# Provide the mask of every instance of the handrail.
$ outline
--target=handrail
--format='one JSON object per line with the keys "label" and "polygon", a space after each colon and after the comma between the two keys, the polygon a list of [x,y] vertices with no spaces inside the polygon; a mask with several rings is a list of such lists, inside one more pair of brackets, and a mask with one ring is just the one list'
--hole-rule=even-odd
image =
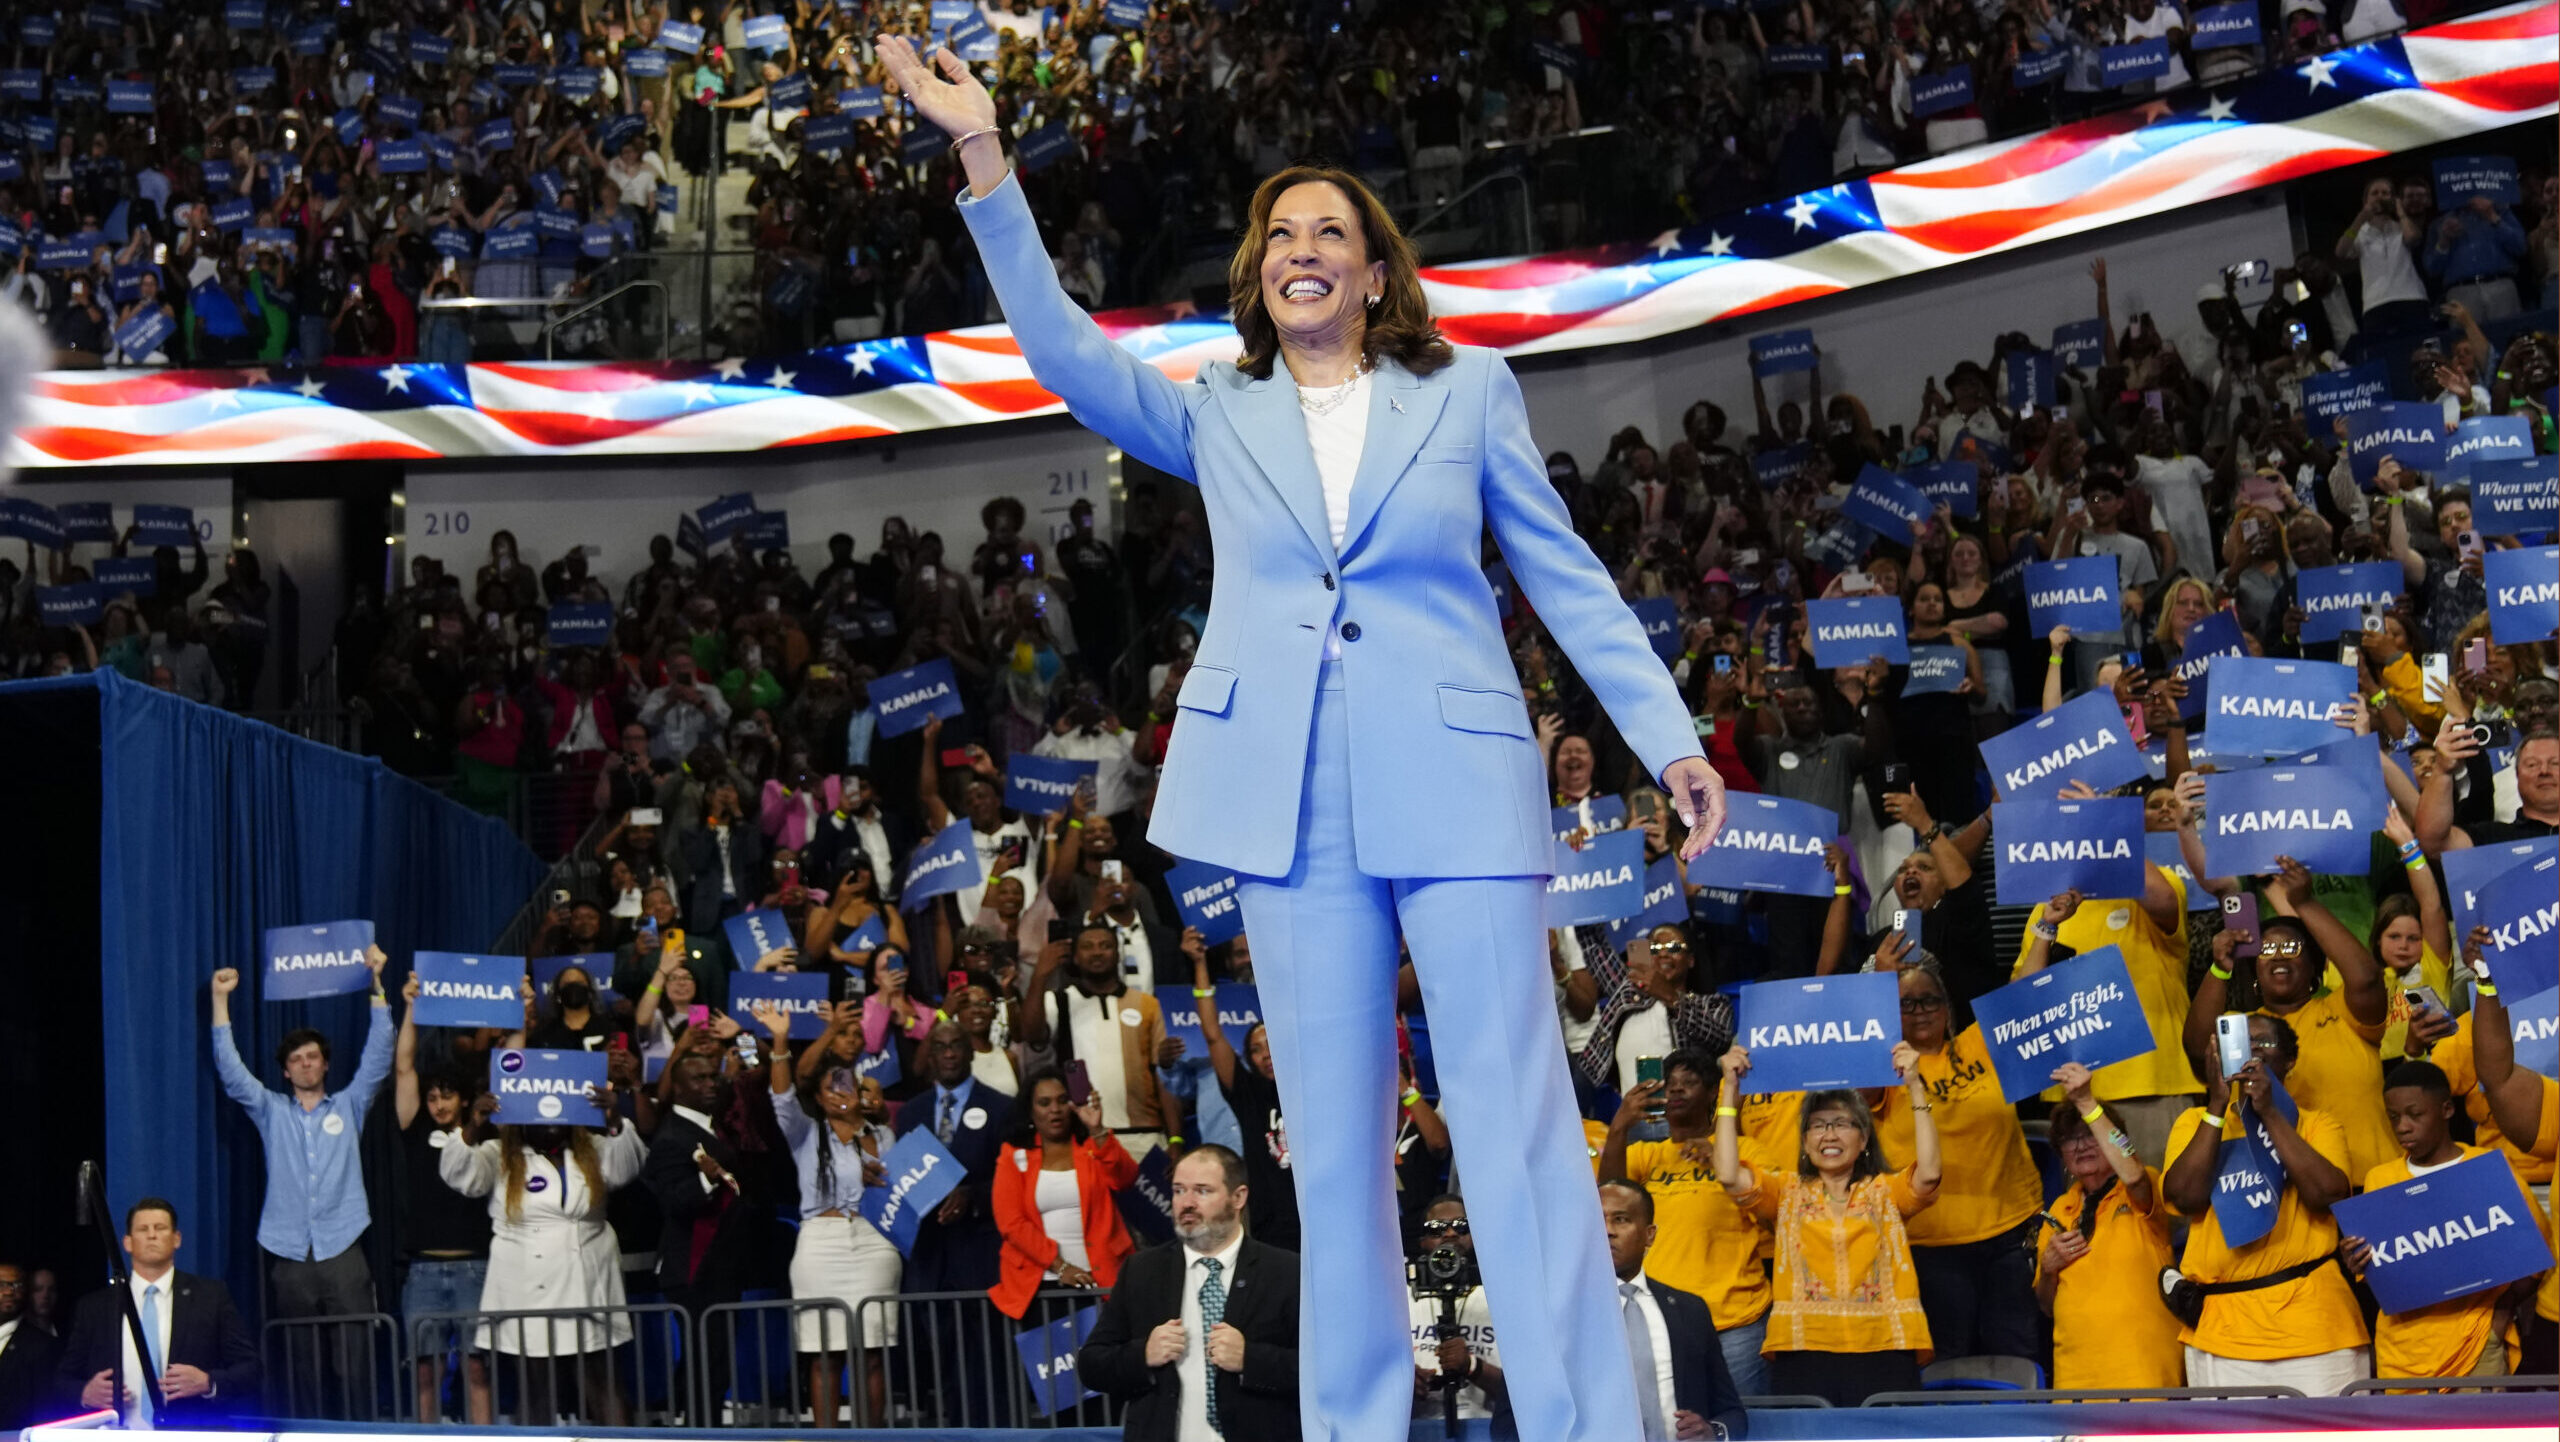
{"label": "handrail", "polygon": [[2174,1387],[2115,1389],[2043,1389],[1957,1388],[1936,1390],[1881,1392],[1868,1396],[1861,1405],[1867,1408],[1921,1405],[1971,1405],[2060,1402],[2106,1402],[2264,1399],[2268,1400],[2302,1399],[2305,1394],[2294,1388],[2280,1385],[2244,1386]]}
{"label": "handrail", "polygon": [[2404,1392],[2511,1391],[2560,1390],[2560,1375],[2529,1374],[2502,1376],[2447,1376],[2420,1378],[2364,1378],[2348,1383],[2339,1395],[2365,1395]]}
{"label": "handrail", "polygon": [[629,292],[645,289],[657,290],[661,297],[658,315],[660,339],[657,351],[657,359],[667,358],[671,336],[671,297],[665,282],[644,277],[625,282],[603,295],[592,299],[565,314],[545,321],[543,336],[546,361],[554,359],[554,338],[560,328]]}
{"label": "handrail", "polygon": [[1405,229],[1408,239],[1417,237],[1451,211],[1479,192],[1504,183],[1516,184],[1519,188],[1523,233],[1523,254],[1536,252],[1536,236],[1534,220],[1534,198],[1530,181],[1525,172],[1507,169],[1483,176],[1465,186],[1448,200]]}

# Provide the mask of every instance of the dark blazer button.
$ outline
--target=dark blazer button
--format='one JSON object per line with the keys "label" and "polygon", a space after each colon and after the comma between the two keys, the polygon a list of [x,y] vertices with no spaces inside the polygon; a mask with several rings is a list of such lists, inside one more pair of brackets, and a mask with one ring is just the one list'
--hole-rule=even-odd
{"label": "dark blazer button", "polygon": [[1342,639],[1348,642],[1356,642],[1362,634],[1360,626],[1355,622],[1344,622],[1339,629]]}

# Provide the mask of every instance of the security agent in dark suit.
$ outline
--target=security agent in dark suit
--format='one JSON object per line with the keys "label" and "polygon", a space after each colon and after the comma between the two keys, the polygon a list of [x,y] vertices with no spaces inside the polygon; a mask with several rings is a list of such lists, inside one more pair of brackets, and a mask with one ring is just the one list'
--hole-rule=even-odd
{"label": "security agent in dark suit", "polygon": [[17,1263],[0,1261],[0,1434],[11,1433],[50,1415],[45,1404],[53,1394],[60,1342],[37,1326],[30,1310],[30,1270]]}
{"label": "security agent in dark suit", "polygon": [[[211,1427],[256,1410],[261,1371],[256,1342],[221,1281],[177,1271],[172,1262],[181,1240],[173,1204],[148,1197],[129,1208],[123,1245],[130,1260],[129,1284],[137,1313],[160,1356],[121,1363],[128,1394],[141,1390],[142,1374],[157,1363],[157,1384],[137,1401],[161,1428]],[[94,1410],[117,1406],[116,1384],[121,1357],[129,1357],[131,1344],[123,1297],[111,1287],[80,1298],[55,1376],[61,1404]]]}
{"label": "security agent in dark suit", "polygon": [[[1655,1237],[1652,1198],[1643,1188],[1619,1179],[1600,1183],[1600,1198],[1637,1387],[1639,1412],[1647,1433],[1642,1442],[1748,1436],[1748,1421],[1721,1350],[1711,1314],[1703,1299],[1644,1276],[1641,1267]],[[1660,1354],[1668,1348],[1669,1388],[1661,1387]]]}
{"label": "security agent in dark suit", "polygon": [[1295,1253],[1258,1243],[1243,1235],[1247,1190],[1243,1161],[1229,1149],[1209,1143],[1185,1155],[1172,1174],[1176,1242],[1145,1251],[1127,1261],[1076,1361],[1082,1385],[1128,1400],[1123,1436],[1131,1442],[1168,1442],[1199,1431],[1185,1421],[1208,1423],[1228,1442],[1292,1442],[1302,1436],[1298,1389],[1299,1259]]}

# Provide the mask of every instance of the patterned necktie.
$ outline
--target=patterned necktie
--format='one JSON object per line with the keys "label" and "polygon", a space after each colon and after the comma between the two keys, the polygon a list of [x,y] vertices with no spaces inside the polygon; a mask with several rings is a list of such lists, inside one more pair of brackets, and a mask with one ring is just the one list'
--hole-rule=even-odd
{"label": "patterned necktie", "polygon": [[945,1091],[936,1126],[937,1139],[947,1146],[952,1142],[955,1132],[957,1095]]}
{"label": "patterned necktie", "polygon": [[1633,1375],[1645,1442],[1670,1442],[1672,1435],[1662,1410],[1655,1352],[1650,1327],[1639,1300],[1644,1283],[1639,1280],[1621,1282],[1622,1318],[1630,1350]]}
{"label": "patterned necktie", "polygon": [[142,1360],[145,1376],[135,1381],[134,1392],[138,1400],[137,1415],[146,1423],[156,1418],[158,1382],[162,1369],[159,1354],[160,1312],[158,1300],[161,1288],[158,1283],[146,1284],[140,1311],[145,1350]]}
{"label": "patterned necktie", "polygon": [[1214,1363],[1207,1361],[1207,1334],[1222,1323],[1227,1293],[1221,1278],[1223,1262],[1213,1257],[1202,1259],[1200,1265],[1207,1270],[1199,1292],[1204,1369],[1204,1404],[1208,1423],[1212,1430],[1222,1432],[1217,1405],[1219,1370]]}

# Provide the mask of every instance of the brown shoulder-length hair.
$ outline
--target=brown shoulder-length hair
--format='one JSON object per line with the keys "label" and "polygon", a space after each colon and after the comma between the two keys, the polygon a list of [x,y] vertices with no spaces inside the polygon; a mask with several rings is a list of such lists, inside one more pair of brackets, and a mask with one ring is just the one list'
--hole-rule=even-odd
{"label": "brown shoulder-length hair", "polygon": [[1246,229],[1229,269],[1231,316],[1245,346],[1236,367],[1256,379],[1269,378],[1279,347],[1278,331],[1262,300],[1260,272],[1271,213],[1279,196],[1293,186],[1310,183],[1330,184],[1348,196],[1359,215],[1368,259],[1386,263],[1383,299],[1368,314],[1363,346],[1365,358],[1374,364],[1382,356],[1418,375],[1433,372],[1454,360],[1452,349],[1433,321],[1419,280],[1416,254],[1385,206],[1359,177],[1343,169],[1294,164],[1262,180],[1252,197]]}

